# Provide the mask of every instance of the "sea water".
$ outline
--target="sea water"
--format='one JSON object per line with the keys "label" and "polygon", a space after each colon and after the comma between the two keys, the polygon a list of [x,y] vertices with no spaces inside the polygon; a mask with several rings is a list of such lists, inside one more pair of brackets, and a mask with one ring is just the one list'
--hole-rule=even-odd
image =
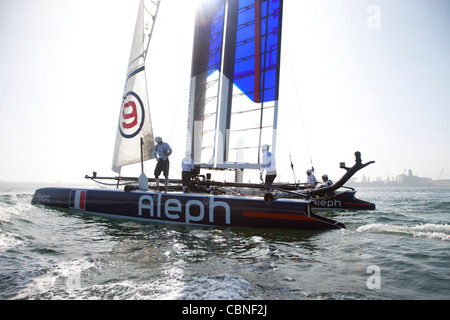
{"label": "sea water", "polygon": [[358,198],[377,203],[376,211],[326,211],[318,213],[344,223],[347,229],[320,232],[197,227],[134,222],[97,217],[31,205],[31,198],[35,189],[44,185],[0,183],[0,299],[107,299],[228,300],[279,299],[288,300],[347,299],[450,299],[450,188],[360,188],[357,193]]}

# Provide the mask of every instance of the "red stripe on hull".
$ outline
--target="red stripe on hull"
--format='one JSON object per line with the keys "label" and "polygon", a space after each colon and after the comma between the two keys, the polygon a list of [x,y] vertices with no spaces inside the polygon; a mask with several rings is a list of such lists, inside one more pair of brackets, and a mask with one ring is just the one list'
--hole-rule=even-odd
{"label": "red stripe on hull", "polygon": [[82,191],[80,192],[79,205],[79,209],[84,210],[85,210],[85,203],[86,195],[86,191]]}
{"label": "red stripe on hull", "polygon": [[287,214],[270,213],[254,212],[243,212],[244,217],[263,218],[272,219],[293,220],[312,221],[316,221],[316,220],[305,215]]}

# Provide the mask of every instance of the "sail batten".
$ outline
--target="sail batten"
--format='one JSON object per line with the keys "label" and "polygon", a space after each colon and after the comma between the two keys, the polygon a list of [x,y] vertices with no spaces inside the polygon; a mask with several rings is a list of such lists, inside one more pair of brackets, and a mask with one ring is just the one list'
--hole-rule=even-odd
{"label": "sail batten", "polygon": [[[112,170],[119,173],[123,166],[129,165],[153,158],[153,133],[150,115],[147,87],[145,61],[159,6],[160,1],[140,0],[139,9],[134,34],[130,55],[121,106],[120,112],[112,165]],[[140,148],[143,142],[144,147]]]}

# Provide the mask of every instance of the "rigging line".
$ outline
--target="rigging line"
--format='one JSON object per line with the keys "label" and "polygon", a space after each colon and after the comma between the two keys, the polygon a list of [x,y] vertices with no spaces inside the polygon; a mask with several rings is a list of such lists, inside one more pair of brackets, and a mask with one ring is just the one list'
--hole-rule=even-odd
{"label": "rigging line", "polygon": [[[305,136],[308,153],[310,159],[311,167],[314,168],[311,153],[309,141],[308,133],[306,129],[306,125],[304,119],[304,117],[301,106],[299,94],[297,89],[294,89],[295,92],[297,103],[298,108],[300,113],[300,117],[303,125],[303,128]],[[287,44],[287,40],[285,43],[289,65],[293,66],[288,43]],[[290,70],[294,85],[295,88],[297,88],[297,83],[294,71],[292,70],[295,68],[289,68]]]}
{"label": "rigging line", "polygon": [[[288,152],[290,163],[291,168],[293,173],[294,179],[294,183],[297,183],[296,176],[292,160],[291,151],[290,141],[287,130],[283,129],[284,141],[286,141],[287,145]],[[281,112],[281,119],[283,123],[283,128],[288,128],[285,122],[285,113],[284,108],[280,108]]]}
{"label": "rigging line", "polygon": [[[173,141],[173,136],[177,130],[175,130],[177,121],[181,115],[188,116],[184,113],[176,112],[178,108],[177,107],[181,105],[182,97],[182,86],[184,78],[183,76],[185,69],[182,67],[187,65],[186,60],[187,62],[187,55],[183,53],[183,56],[177,68],[178,74],[176,79],[175,90],[175,94],[173,102],[172,116],[172,120],[170,134],[170,140]],[[184,43],[180,42],[178,52],[184,52],[183,48],[188,47],[188,43],[192,40],[188,37],[184,37]],[[179,130],[177,133],[179,134]]]}
{"label": "rigging line", "polygon": [[[170,139],[174,144],[176,146],[175,142],[180,135],[181,130],[176,128],[183,128],[187,134],[187,129],[186,125],[188,116],[187,112],[182,112],[178,111],[183,109],[185,98],[184,94],[186,93],[183,88],[185,88],[186,81],[189,81],[190,77],[185,75],[189,75],[190,65],[187,61],[193,58],[190,54],[184,54],[185,48],[189,48],[193,40],[193,28],[188,31],[180,32],[176,33],[182,35],[183,41],[177,41],[178,45],[178,52],[182,54],[182,59],[177,59],[179,62],[177,68],[178,72],[175,81],[174,95],[172,113],[172,117],[170,135]],[[169,176],[179,177],[181,174],[181,169],[177,166],[172,166],[170,169]],[[188,150],[185,142],[179,145],[180,147],[186,149],[179,152],[183,154],[187,151],[191,151],[191,145]]]}
{"label": "rigging line", "polygon": [[[289,159],[290,165],[293,175],[294,179],[294,183],[297,183],[297,179],[294,166],[293,163],[292,158],[290,138],[289,137],[287,129],[283,129],[282,132],[283,132],[284,140],[287,144],[287,148]],[[283,108],[280,108],[281,112],[280,117],[283,124],[282,128],[288,128],[286,124],[286,119],[285,108],[281,107]],[[285,50],[288,54],[289,57],[289,50]],[[289,64],[292,65],[292,64],[289,58]],[[291,116],[288,113],[287,117]],[[284,44],[285,47],[288,44]],[[291,69],[293,68],[288,68]]]}

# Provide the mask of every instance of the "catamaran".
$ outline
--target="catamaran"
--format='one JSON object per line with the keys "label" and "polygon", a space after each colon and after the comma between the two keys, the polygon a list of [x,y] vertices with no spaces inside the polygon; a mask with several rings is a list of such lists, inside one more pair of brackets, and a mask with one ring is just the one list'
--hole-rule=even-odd
{"label": "catamaran", "polygon": [[[344,224],[313,213],[316,208],[374,209],[376,205],[355,198],[355,189],[341,189],[355,173],[374,161],[362,164],[360,152],[355,152],[355,164],[349,168],[341,164],[346,173],[334,185],[319,189],[302,187],[297,184],[274,183],[268,191],[262,183],[243,183],[243,170],[259,170],[261,166],[261,146],[270,141],[271,152],[276,155],[282,24],[283,0],[204,0],[199,4],[194,31],[190,87],[190,99],[188,107],[186,150],[192,157],[196,169],[187,191],[181,188],[181,180],[169,179],[163,191],[156,191],[152,184],[155,180],[147,177],[144,172],[143,162],[154,158],[154,140],[148,100],[145,65],[161,1],[141,0],[136,24],[119,118],[112,168],[120,176],[112,177],[100,177],[95,173],[85,177],[101,183],[107,179],[114,179],[113,188],[43,188],[36,190],[31,203],[103,216],[144,221],[205,226],[322,230],[344,228]],[[222,182],[211,180],[208,170],[235,171],[235,182]],[[138,177],[120,177],[121,167],[137,163],[142,163],[142,174]],[[248,123],[259,123],[255,127]]]}

